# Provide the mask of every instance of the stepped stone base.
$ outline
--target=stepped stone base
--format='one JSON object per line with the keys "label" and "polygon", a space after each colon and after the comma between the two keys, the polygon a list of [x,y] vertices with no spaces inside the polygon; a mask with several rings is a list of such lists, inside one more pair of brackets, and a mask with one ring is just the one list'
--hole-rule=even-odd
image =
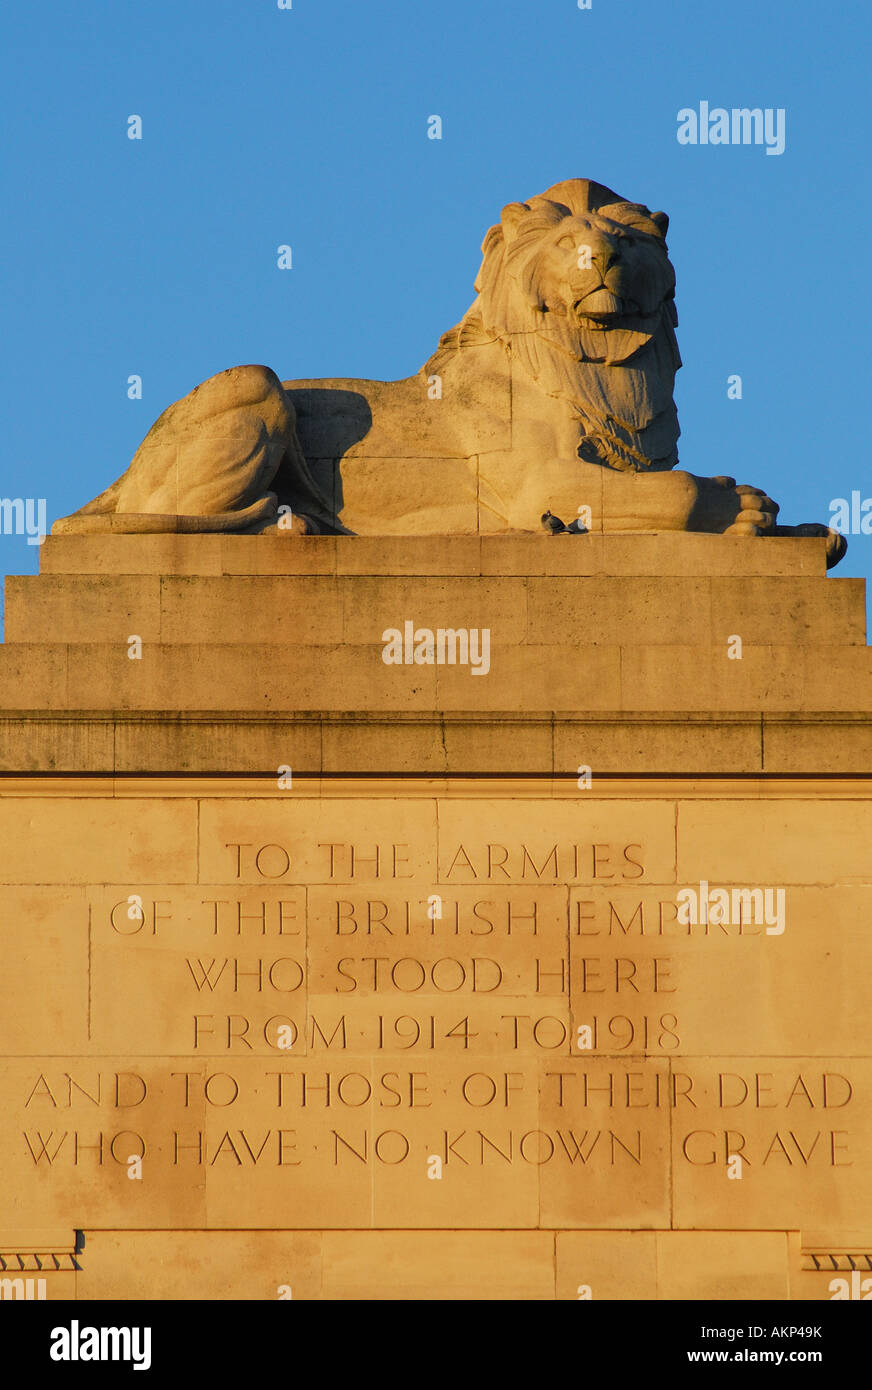
{"label": "stepped stone base", "polygon": [[[1,1166],[0,1257],[10,1275],[45,1278],[48,1298],[823,1298],[860,1296],[872,1272],[872,1060],[867,984],[872,968],[872,678],[861,581],[825,577],[823,541],[665,535],[645,537],[478,537],[420,541],[206,536],[50,537],[40,576],[7,580],[6,641],[0,652],[0,939]],[[383,662],[383,632],[415,627],[490,630],[490,670]],[[681,921],[679,892],[704,887],[749,892],[729,920]]]}

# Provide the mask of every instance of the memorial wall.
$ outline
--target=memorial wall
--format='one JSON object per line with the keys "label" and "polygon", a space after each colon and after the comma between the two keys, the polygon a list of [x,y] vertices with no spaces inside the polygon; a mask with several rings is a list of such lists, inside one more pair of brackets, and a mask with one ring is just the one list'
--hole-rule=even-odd
{"label": "memorial wall", "polygon": [[[0,653],[2,1026],[1,1253],[7,1276],[43,1281],[47,1298],[832,1299],[872,1292],[872,1059],[867,1008],[872,847],[869,650],[864,645],[863,582],[825,577],[825,539],[685,535],[420,538],[58,535],[45,542],[40,576],[7,580],[7,640]],[[438,632],[490,633],[488,678],[439,657]],[[412,660],[390,661],[391,641],[413,616]]]}

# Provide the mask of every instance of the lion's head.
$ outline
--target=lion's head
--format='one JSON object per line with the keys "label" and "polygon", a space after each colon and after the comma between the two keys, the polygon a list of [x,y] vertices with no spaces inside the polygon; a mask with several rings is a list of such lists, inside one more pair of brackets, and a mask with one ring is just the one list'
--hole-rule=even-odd
{"label": "lion's head", "polygon": [[441,338],[440,349],[424,370],[439,370],[445,358],[499,339],[547,395],[569,401],[583,430],[579,456],[624,469],[665,469],[677,463],[678,422],[672,397],[675,370],[681,365],[674,333],[677,318],[674,302],[675,278],[665,244],[668,216],[623,199],[600,183],[572,178],[525,202],[508,204],[482,243],[483,261],[474,285],[479,295],[459,325]]}

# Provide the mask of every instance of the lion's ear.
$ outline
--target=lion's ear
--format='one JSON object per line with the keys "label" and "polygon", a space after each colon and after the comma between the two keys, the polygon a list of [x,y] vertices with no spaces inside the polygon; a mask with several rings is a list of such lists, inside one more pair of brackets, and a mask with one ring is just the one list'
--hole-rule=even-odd
{"label": "lion's ear", "polygon": [[665,238],[669,224],[669,217],[665,212],[657,211],[650,214],[652,222],[656,224],[660,231],[661,235]]}
{"label": "lion's ear", "polygon": [[502,209],[501,222],[507,242],[511,241],[517,233],[517,228],[520,221],[530,210],[529,204],[516,202],[508,204]]}

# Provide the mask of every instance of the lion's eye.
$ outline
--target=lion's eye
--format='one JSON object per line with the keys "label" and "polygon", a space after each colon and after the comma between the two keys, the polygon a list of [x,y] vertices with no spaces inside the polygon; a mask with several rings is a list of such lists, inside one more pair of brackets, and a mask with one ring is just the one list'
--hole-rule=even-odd
{"label": "lion's eye", "polygon": [[575,249],[577,238],[568,234],[561,237],[556,244],[560,249]]}

